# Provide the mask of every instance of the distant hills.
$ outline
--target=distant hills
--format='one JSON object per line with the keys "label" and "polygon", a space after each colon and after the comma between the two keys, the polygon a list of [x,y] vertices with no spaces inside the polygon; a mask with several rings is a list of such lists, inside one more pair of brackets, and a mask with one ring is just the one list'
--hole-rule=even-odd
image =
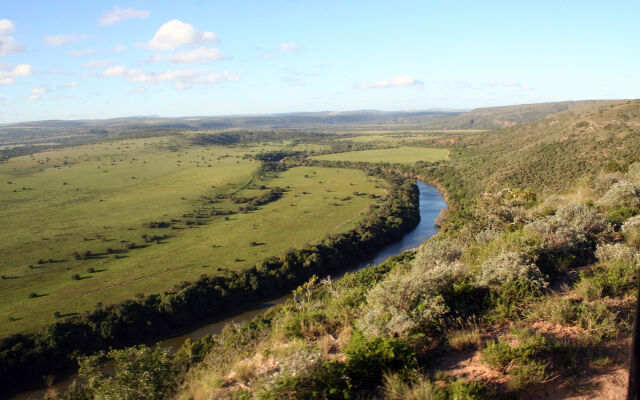
{"label": "distant hills", "polygon": [[0,146],[57,142],[75,137],[89,139],[96,136],[117,136],[125,134],[137,134],[179,131],[218,131],[252,129],[322,129],[333,130],[365,125],[373,128],[386,126],[405,127],[409,129],[467,129],[492,130],[515,126],[542,119],[548,115],[570,109],[580,105],[593,103],[595,101],[567,101],[559,102],[474,109],[470,111],[462,110],[436,110],[387,112],[370,110],[342,112],[310,112],[261,115],[245,115],[210,117],[193,117],[167,118],[139,116],[101,120],[53,120],[0,125]]}

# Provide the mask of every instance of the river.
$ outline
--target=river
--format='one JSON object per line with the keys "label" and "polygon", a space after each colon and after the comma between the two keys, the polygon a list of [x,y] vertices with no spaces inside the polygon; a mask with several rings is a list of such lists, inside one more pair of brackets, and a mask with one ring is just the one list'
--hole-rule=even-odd
{"label": "river", "polygon": [[[441,194],[434,186],[428,185],[418,180],[420,221],[416,228],[408,233],[401,239],[383,248],[368,260],[331,277],[337,280],[347,272],[356,271],[370,265],[378,265],[390,257],[397,255],[407,250],[416,248],[438,232],[436,221],[443,209],[447,208],[446,202]],[[193,327],[180,330],[176,335],[161,342],[161,346],[179,348],[186,339],[197,339],[209,334],[219,333],[227,324],[248,321],[258,314],[274,306],[282,303],[291,297],[291,293],[280,297],[256,303],[243,308],[241,312],[236,311],[233,315],[220,316],[215,322],[205,322]],[[41,399],[48,389],[40,389],[22,393],[11,398],[15,400]],[[59,391],[63,390],[79,377],[75,373],[57,381],[52,387]]]}

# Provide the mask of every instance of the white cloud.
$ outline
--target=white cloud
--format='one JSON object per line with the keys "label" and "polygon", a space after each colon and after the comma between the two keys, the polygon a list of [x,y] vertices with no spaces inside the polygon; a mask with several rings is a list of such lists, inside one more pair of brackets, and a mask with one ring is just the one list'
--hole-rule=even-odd
{"label": "white cloud", "polygon": [[115,6],[114,10],[104,13],[101,17],[98,23],[99,25],[103,26],[115,24],[125,20],[132,19],[145,19],[150,15],[150,11],[144,10],[137,10],[133,8],[122,9],[117,6]]}
{"label": "white cloud", "polygon": [[61,88],[65,88],[76,87],[80,85],[77,82],[73,81],[74,82],[65,83],[67,84],[62,84],[57,87]]}
{"label": "white cloud", "polygon": [[28,76],[32,74],[32,69],[31,65],[27,64],[21,64],[13,67],[6,65],[0,65],[0,84],[11,84],[15,82],[15,78]]}
{"label": "white cloud", "polygon": [[157,72],[147,73],[137,69],[132,69],[121,65],[117,65],[106,69],[101,75],[103,77],[123,77],[129,81],[138,83],[151,84],[166,82],[172,82],[178,90],[188,89],[195,84],[213,84],[225,82],[236,82],[241,79],[241,74],[232,74],[226,71],[221,74],[204,69],[195,70],[191,69],[187,70],[170,70],[162,72]]}
{"label": "white cloud", "polygon": [[283,52],[296,52],[299,48],[297,43],[295,42],[282,42],[278,47],[279,50]]}
{"label": "white cloud", "polygon": [[109,59],[105,60],[93,60],[88,63],[83,65],[84,68],[93,69],[102,69],[112,65],[116,63],[112,60],[107,60]]}
{"label": "white cloud", "polygon": [[48,46],[59,46],[64,44],[76,42],[88,39],[91,35],[83,34],[61,34],[57,35],[52,35],[46,36],[44,40],[44,44]]}
{"label": "white cloud", "polygon": [[4,56],[10,53],[20,52],[24,51],[24,46],[21,44],[15,42],[12,34],[15,28],[13,22],[8,19],[0,19],[0,56]]}
{"label": "white cloud", "polygon": [[202,32],[196,29],[190,24],[175,19],[166,23],[160,27],[148,44],[151,48],[159,50],[172,50],[186,45],[213,42],[218,42],[218,37],[212,32]]}
{"label": "white cloud", "polygon": [[69,56],[78,57],[90,55],[94,54],[96,52],[92,49],[88,48],[89,49],[75,50],[69,50],[67,53]]}
{"label": "white cloud", "polygon": [[118,45],[114,46],[113,51],[117,53],[119,53],[125,50],[126,50],[127,46],[123,45],[119,44],[121,45]]}
{"label": "white cloud", "polygon": [[33,88],[31,92],[32,94],[25,98],[26,101],[36,101],[41,99],[41,96],[49,91],[46,85],[42,85],[44,86],[38,86]]}
{"label": "white cloud", "polygon": [[226,58],[225,54],[216,48],[202,47],[191,50],[186,50],[166,55],[162,54],[157,54],[146,60],[149,62],[154,62],[169,61],[174,64],[185,63],[190,63],[207,62],[220,60]]}
{"label": "white cloud", "polygon": [[384,88],[398,87],[419,86],[423,85],[422,81],[415,80],[414,78],[409,75],[396,75],[390,80],[381,80],[373,82],[366,82],[361,84],[360,87],[361,89]]}

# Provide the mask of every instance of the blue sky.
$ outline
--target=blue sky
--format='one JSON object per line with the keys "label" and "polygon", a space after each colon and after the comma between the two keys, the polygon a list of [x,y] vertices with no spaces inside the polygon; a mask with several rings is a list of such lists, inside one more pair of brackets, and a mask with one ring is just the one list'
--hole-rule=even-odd
{"label": "blue sky", "polygon": [[640,1],[306,1],[99,1],[58,1],[0,0],[0,123],[48,119],[105,118],[136,115],[187,116],[360,109],[407,110],[438,108],[464,108],[563,100],[640,97],[640,27]]}

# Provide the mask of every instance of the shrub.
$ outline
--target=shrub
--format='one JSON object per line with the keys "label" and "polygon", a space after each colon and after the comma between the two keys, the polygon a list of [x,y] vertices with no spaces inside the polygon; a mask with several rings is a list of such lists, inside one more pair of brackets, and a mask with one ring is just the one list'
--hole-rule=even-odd
{"label": "shrub", "polygon": [[546,382],[550,379],[551,375],[545,362],[552,348],[551,344],[542,336],[525,329],[514,329],[511,333],[517,337],[517,344],[512,344],[504,338],[488,342],[481,354],[484,361],[501,372],[509,375],[508,387],[513,390],[520,390],[530,385]]}
{"label": "shrub", "polygon": [[488,228],[476,234],[475,239],[476,242],[482,244],[486,244],[492,241],[498,237],[499,233],[500,232],[492,228]]}
{"label": "shrub", "polygon": [[576,231],[584,233],[588,235],[594,235],[604,231],[607,227],[607,221],[598,213],[583,203],[572,203],[560,208],[556,213],[554,218],[574,228]]}
{"label": "shrub", "polygon": [[448,312],[443,295],[447,295],[452,292],[454,283],[462,279],[465,273],[464,266],[459,262],[451,264],[438,263],[428,268],[418,262],[408,271],[400,271],[392,274],[386,279],[373,288],[366,296],[367,307],[363,316],[358,320],[358,324],[365,333],[376,336],[409,336],[418,332],[429,333],[436,328],[442,316]]}
{"label": "shrub", "polygon": [[625,176],[622,172],[614,172],[612,173],[603,173],[598,176],[595,183],[595,191],[599,194],[603,194],[607,192],[613,185],[623,180]]}
{"label": "shrub", "polygon": [[632,248],[620,243],[616,243],[614,244],[604,244],[597,247],[595,255],[601,263],[614,263],[619,262],[627,264],[633,264],[638,262],[638,255]]}
{"label": "shrub", "polygon": [[635,183],[640,183],[640,162],[637,162],[630,165],[629,166],[626,175],[628,179]]}
{"label": "shrub", "polygon": [[635,216],[628,219],[622,226],[621,230],[628,244],[637,248],[640,248],[640,216]]}
{"label": "shrub", "polygon": [[605,194],[599,202],[602,205],[607,208],[612,209],[622,206],[626,207],[635,208],[640,207],[640,184],[635,184],[628,181],[621,181],[614,184]]}
{"label": "shrub", "polygon": [[80,280],[80,275],[78,274],[73,274],[71,277],[72,280]]}
{"label": "shrub", "polygon": [[589,246],[589,241],[586,235],[567,224],[561,221],[555,217],[540,218],[528,224],[524,228],[526,232],[531,233],[540,238],[542,247],[547,250],[566,252],[577,251],[581,251]]}
{"label": "shrub", "polygon": [[581,273],[581,279],[576,286],[579,293],[586,299],[595,299],[603,295],[616,296],[623,294],[634,287],[638,281],[638,265],[640,258],[636,252],[631,248],[623,244],[618,243],[616,244],[607,244],[599,246],[596,252],[596,256],[601,262],[590,271]]}
{"label": "shrub", "polygon": [[564,325],[574,325],[580,327],[585,331],[587,340],[597,343],[604,339],[611,339],[617,337],[625,327],[625,323],[619,320],[617,313],[613,312],[603,302],[590,302],[572,301],[564,298],[554,297],[546,300],[538,304],[531,312],[530,317],[535,318],[544,318],[556,323]]}
{"label": "shrub", "polygon": [[477,278],[477,284],[498,291],[506,284],[515,284],[521,287],[530,289],[533,292],[537,292],[547,286],[547,282],[537,266],[528,260],[526,254],[514,252],[504,252],[497,256],[488,260],[482,265],[480,273]]}
{"label": "shrub", "polygon": [[449,240],[429,240],[419,249],[412,264],[415,267],[421,267],[423,268],[432,265],[437,262],[451,263],[458,260],[462,255],[464,249],[458,244]]}
{"label": "shrub", "polygon": [[494,398],[493,393],[485,387],[480,382],[470,382],[460,379],[443,382],[433,383],[426,377],[418,375],[412,378],[407,381],[401,374],[395,373],[386,373],[383,378],[383,389],[386,399],[420,400],[445,399],[468,400],[477,400]]}

